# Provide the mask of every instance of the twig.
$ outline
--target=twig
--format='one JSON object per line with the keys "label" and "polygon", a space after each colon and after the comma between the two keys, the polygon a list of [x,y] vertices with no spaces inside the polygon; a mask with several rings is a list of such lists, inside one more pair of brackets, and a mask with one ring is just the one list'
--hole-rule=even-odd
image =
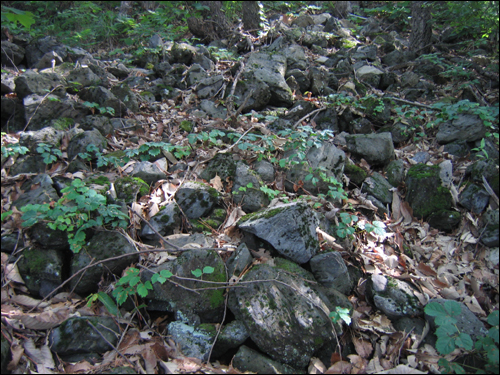
{"label": "twig", "polygon": [[162,241],[164,241],[167,245],[171,246],[175,249],[177,250],[181,250],[180,248],[169,241],[162,236],[148,221],[136,212],[133,210],[130,211],[132,212],[145,222],[154,232],[154,233],[160,237]]}
{"label": "twig", "polygon": [[60,87],[64,87],[61,85],[57,85],[57,86],[53,88],[50,92],[45,95],[37,106],[35,110],[29,119],[26,125],[23,130],[23,132],[25,132],[31,121],[40,107],[44,100],[58,88]]}
{"label": "twig", "polygon": [[63,287],[79,274],[85,271],[90,268],[103,263],[120,259],[125,257],[132,256],[139,254],[143,254],[155,252],[177,252],[181,251],[202,250],[227,251],[233,251],[219,248],[200,248],[174,249],[158,248],[150,250],[144,250],[137,252],[124,254],[117,256],[98,261],[90,264],[79,270],[61,284],[51,292],[29,311],[30,312],[37,308],[40,304],[45,301],[57,291]]}
{"label": "twig", "polygon": [[304,116],[295,123],[292,128],[296,128],[302,121],[316,113],[318,113],[323,110],[327,108],[325,107],[321,107],[311,112]]}
{"label": "twig", "polygon": [[[112,348],[133,367],[135,365],[126,357],[112,344],[111,344],[95,326],[87,320],[87,324],[94,329],[105,342]],[[104,328],[108,329],[108,328],[99,323],[100,326]],[[113,331],[113,333],[115,333],[116,334],[117,333]]]}
{"label": "twig", "polygon": [[384,98],[390,99],[394,99],[393,100],[417,106],[429,109],[435,109],[433,107],[416,102],[409,101],[404,99],[397,98],[392,96],[384,96]]}
{"label": "twig", "polygon": [[229,151],[238,144],[245,135],[253,129],[255,129],[254,128],[253,124],[248,130],[244,132],[236,142],[232,145],[224,150],[220,151],[219,150],[219,154],[227,153]]}

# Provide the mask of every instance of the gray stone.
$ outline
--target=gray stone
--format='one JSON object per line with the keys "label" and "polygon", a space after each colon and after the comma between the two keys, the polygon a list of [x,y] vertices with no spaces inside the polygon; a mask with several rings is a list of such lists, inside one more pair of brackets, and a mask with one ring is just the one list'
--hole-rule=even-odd
{"label": "gray stone", "polygon": [[470,142],[482,139],[486,133],[486,128],[480,118],[476,115],[466,115],[462,114],[450,122],[442,123],[439,127],[438,133],[436,135],[436,139],[439,143],[444,144],[456,141],[465,141]]}
{"label": "gray stone", "polygon": [[[68,319],[50,332],[49,339],[51,350],[60,355],[68,355],[78,353],[103,353],[113,349],[109,343],[114,346],[117,344],[120,332],[119,326],[117,325],[112,317],[105,317],[97,316],[95,317],[73,317]],[[96,332],[96,330],[100,332],[103,337]],[[89,322],[94,328],[90,327]]]}
{"label": "gray stone", "polygon": [[386,277],[381,274],[373,274],[368,281],[366,291],[368,297],[375,305],[379,309],[390,319],[395,319],[407,316],[414,316],[422,314],[422,308],[412,288],[406,283],[400,280]]}
{"label": "gray stone", "polygon": [[459,201],[461,205],[470,210],[476,214],[479,214],[485,210],[489,202],[490,195],[483,189],[478,186],[474,184],[470,184],[463,190],[459,197]]}
{"label": "gray stone", "polygon": [[404,179],[405,175],[404,164],[403,160],[399,159],[397,160],[391,161],[387,167],[386,166],[386,171],[387,179],[390,184],[395,187],[399,186]]}
{"label": "gray stone", "polygon": [[392,199],[393,195],[390,190],[394,187],[379,173],[375,171],[370,177],[366,178],[362,186],[362,192],[366,192],[372,195],[384,204],[388,204],[392,203]]}
{"label": "gray stone", "polygon": [[323,286],[329,288],[333,288],[344,294],[349,294],[353,286],[352,284],[348,270],[341,256],[338,252],[328,252],[315,255],[310,261],[311,270],[314,275],[316,280]]}
{"label": "gray stone", "polygon": [[208,358],[215,334],[211,334],[207,332],[199,327],[193,327],[181,322],[176,321],[168,324],[168,333],[179,347],[184,355],[188,357],[192,357],[200,359],[202,361],[206,362]]}
{"label": "gray stone", "polygon": [[319,221],[307,204],[300,201],[281,205],[242,217],[237,226],[244,231],[251,233],[266,241],[276,249],[280,254],[289,259],[300,264],[308,262],[316,253],[319,248],[316,231]]}
{"label": "gray stone", "polygon": [[391,133],[379,133],[381,134],[355,135],[345,135],[348,150],[356,155],[365,159],[369,163],[375,165],[385,165],[394,159],[394,148]]}
{"label": "gray stone", "polygon": [[[309,362],[313,354],[324,345],[335,343],[336,339],[331,319],[328,315],[333,308],[327,300],[323,300],[312,287],[306,278],[302,277],[301,268],[289,261],[283,261],[280,266],[273,267],[268,264],[264,264],[251,268],[240,282],[263,280],[275,280],[283,282],[263,281],[247,284],[245,288],[235,288],[230,291],[228,305],[236,318],[244,323],[250,333],[250,337],[263,353],[280,362],[300,368],[305,367]],[[335,328],[338,335],[343,330],[338,324]]]}
{"label": "gray stone", "polygon": [[181,208],[184,214],[190,219],[196,219],[206,215],[211,211],[218,199],[218,194],[216,190],[202,183],[187,181],[177,191],[175,195],[176,202]]}
{"label": "gray stone", "polygon": [[291,374],[302,373],[295,369],[279,362],[275,361],[244,345],[242,345],[234,357],[232,363],[233,367],[243,373],[251,372],[259,374]]}

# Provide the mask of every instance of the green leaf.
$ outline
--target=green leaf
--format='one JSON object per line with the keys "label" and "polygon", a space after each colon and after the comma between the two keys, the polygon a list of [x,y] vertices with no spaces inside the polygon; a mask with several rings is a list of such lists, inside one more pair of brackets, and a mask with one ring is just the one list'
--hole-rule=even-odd
{"label": "green leaf", "polygon": [[455,340],[456,345],[463,348],[467,350],[471,350],[473,347],[473,342],[469,334],[463,333],[463,332],[459,334],[459,335]]}
{"label": "green leaf", "polygon": [[167,270],[161,270],[160,273],[161,276],[167,278],[167,279],[173,276],[172,272]]}
{"label": "green leaf", "polygon": [[115,303],[111,297],[107,294],[103,292],[97,292],[97,297],[106,308],[110,314],[117,316],[119,311]]}
{"label": "green leaf", "polygon": [[499,312],[498,310],[494,310],[488,317],[487,320],[490,325],[495,326],[499,326]]}
{"label": "green leaf", "polygon": [[438,336],[438,338],[436,342],[436,348],[439,352],[440,353],[444,355],[450,354],[455,348],[455,342],[453,338],[448,336]]}
{"label": "green leaf", "polygon": [[132,287],[138,284],[140,281],[141,280],[139,276],[137,276],[133,277],[129,282],[129,285]]}
{"label": "green leaf", "polygon": [[201,277],[202,273],[203,272],[199,269],[197,269],[193,271],[192,269],[191,273],[196,277]]}
{"label": "green leaf", "polygon": [[209,266],[205,266],[203,269],[203,273],[206,274],[210,274],[214,272],[214,268]]}
{"label": "green leaf", "polygon": [[447,313],[451,316],[460,316],[461,314],[461,304],[455,301],[446,301],[444,304],[444,308]]}
{"label": "green leaf", "polygon": [[446,312],[443,306],[439,303],[435,302],[431,302],[426,305],[424,309],[425,313],[431,316],[445,316]]}
{"label": "green leaf", "polygon": [[139,295],[140,296],[144,298],[147,297],[148,293],[148,290],[152,290],[153,288],[150,282],[148,281],[144,284],[139,284],[137,288],[137,292]]}

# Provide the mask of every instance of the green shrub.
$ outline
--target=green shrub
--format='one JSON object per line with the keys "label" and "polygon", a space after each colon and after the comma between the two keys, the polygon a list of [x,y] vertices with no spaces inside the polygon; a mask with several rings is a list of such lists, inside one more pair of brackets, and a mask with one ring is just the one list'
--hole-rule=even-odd
{"label": "green shrub", "polygon": [[78,253],[82,248],[85,243],[85,230],[94,227],[106,225],[113,227],[119,226],[125,228],[127,227],[129,220],[129,216],[120,210],[120,206],[111,204],[106,205],[106,197],[89,188],[79,178],[72,181],[71,185],[61,190],[64,195],[56,202],[41,204],[31,204],[21,207],[23,227],[29,227],[39,222],[43,222],[47,223],[48,227],[53,230],[59,230],[67,232],[70,248],[74,253]]}
{"label": "green shrub", "polygon": [[[447,301],[443,304],[436,302],[432,302],[426,305],[425,309],[425,313],[435,317],[435,323],[437,328],[435,333],[437,337],[436,348],[440,354],[445,355],[449,354],[457,348],[462,348],[466,350],[471,350],[474,348],[481,353],[487,363],[484,370],[493,373],[498,373],[499,365],[499,352],[498,348],[499,342],[499,311],[494,311],[488,317],[488,322],[491,326],[486,337],[481,337],[476,341],[475,346],[469,334],[460,331],[456,325],[457,321],[457,317],[461,315],[461,305],[455,301]],[[458,363],[451,363],[442,357],[438,362],[440,366],[444,367],[447,372],[465,373],[464,369]],[[484,373],[481,369],[476,373]]]}

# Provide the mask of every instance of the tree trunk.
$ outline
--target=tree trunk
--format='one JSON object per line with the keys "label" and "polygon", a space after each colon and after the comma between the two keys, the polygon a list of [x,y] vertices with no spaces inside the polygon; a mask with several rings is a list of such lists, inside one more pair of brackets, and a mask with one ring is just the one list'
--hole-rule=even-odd
{"label": "tree trunk", "polygon": [[430,52],[430,48],[432,33],[431,22],[431,9],[430,2],[426,1],[413,1],[411,4],[411,27],[412,29],[410,39],[410,49],[411,51],[425,54]]}
{"label": "tree trunk", "polygon": [[242,17],[244,30],[254,32],[260,29],[260,14],[259,16],[260,9],[259,5],[257,1],[244,1],[242,4]]}
{"label": "tree trunk", "polygon": [[335,16],[341,19],[347,18],[348,12],[349,14],[352,10],[351,6],[350,1],[333,1]]}
{"label": "tree trunk", "polygon": [[214,40],[227,38],[231,32],[229,24],[226,19],[225,14],[221,11],[222,1],[201,1],[201,4],[210,9],[202,11],[202,18],[191,17],[187,19],[188,28],[193,35],[201,39],[205,43],[209,43]]}
{"label": "tree trunk", "polygon": [[120,2],[119,13],[119,17],[126,17],[131,9],[132,8],[131,1],[122,1]]}
{"label": "tree trunk", "polygon": [[201,4],[209,7],[209,11],[204,14],[205,21],[213,23],[213,27],[217,37],[221,39],[227,38],[231,32],[229,24],[226,19],[225,14],[221,11],[222,5],[222,1],[201,1]]}

